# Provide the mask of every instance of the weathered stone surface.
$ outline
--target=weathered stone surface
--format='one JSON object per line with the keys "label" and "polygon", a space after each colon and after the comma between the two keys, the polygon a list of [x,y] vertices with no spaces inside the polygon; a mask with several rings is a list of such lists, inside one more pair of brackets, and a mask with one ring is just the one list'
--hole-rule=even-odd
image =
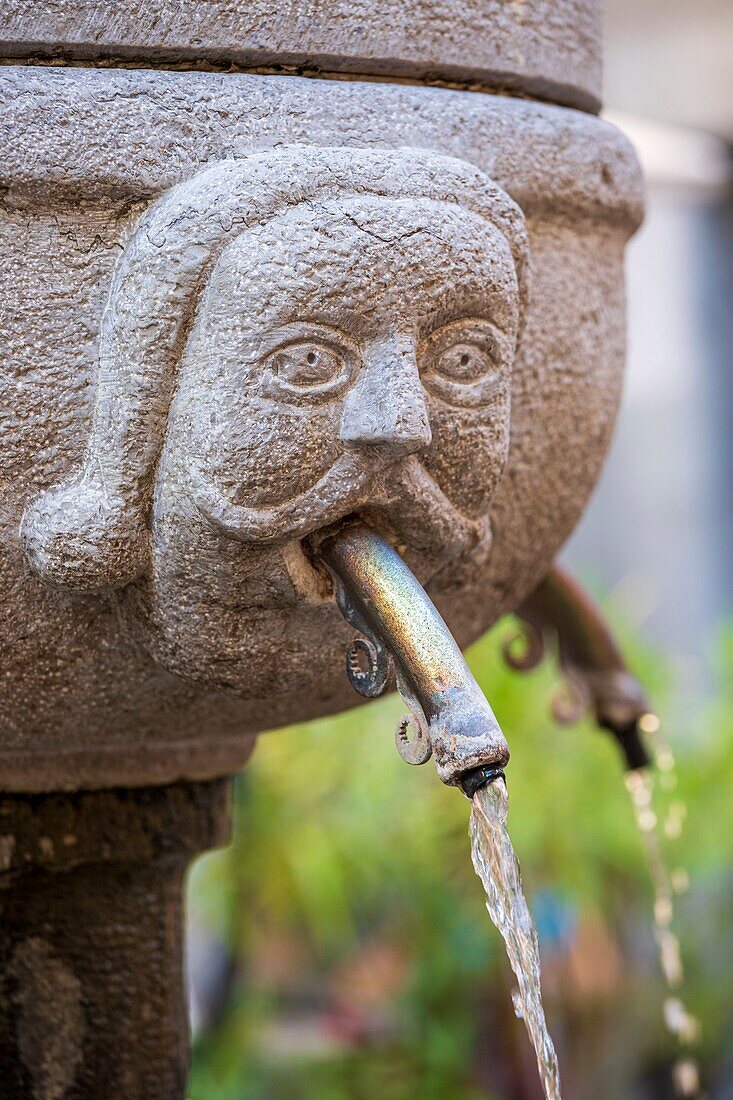
{"label": "weathered stone surface", "polygon": [[182,882],[187,862],[202,849],[225,843],[229,835],[227,782],[221,781],[128,791],[87,792],[73,795],[7,796],[0,798],[0,832],[12,854],[0,868],[0,1077],[3,1100],[85,1100],[121,1097],[131,1100],[181,1100],[185,1094],[188,1048],[187,1006],[182,971]]}
{"label": "weathered stone surface", "polygon": [[[577,519],[598,472],[615,417],[623,364],[623,246],[640,217],[640,187],[634,155],[613,127],[580,113],[506,98],[437,89],[238,75],[6,68],[0,76],[6,102],[0,159],[5,397],[2,432],[4,584],[10,613],[1,625],[7,689],[0,724],[0,754],[5,786],[17,790],[153,782],[221,774],[242,764],[254,731],[355,703],[342,670],[349,633],[300,538],[354,509],[396,540],[463,645],[534,588]],[[469,345],[471,374],[462,379],[458,344]]]}
{"label": "weathered stone surface", "polygon": [[268,67],[478,83],[495,90],[504,89],[592,111],[599,109],[601,90],[601,0],[462,0],[376,0],[355,4],[347,0],[304,0],[282,5],[263,0],[234,4],[221,0],[181,4],[166,0],[145,0],[102,5],[91,0],[49,0],[41,5],[33,0],[8,0],[0,17],[0,56],[19,58],[36,56],[92,60],[106,58],[155,62],[209,62],[247,67]]}

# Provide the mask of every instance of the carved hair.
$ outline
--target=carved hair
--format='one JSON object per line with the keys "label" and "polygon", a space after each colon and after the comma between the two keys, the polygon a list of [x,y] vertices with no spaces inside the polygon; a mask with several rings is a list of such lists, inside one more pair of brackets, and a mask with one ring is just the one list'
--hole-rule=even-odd
{"label": "carved hair", "polygon": [[413,197],[460,205],[499,228],[512,250],[523,305],[526,289],[527,247],[523,213],[508,195],[479,170],[464,161],[414,149],[375,150],[290,146],[257,153],[244,158],[219,162],[169,190],[144,214],[116,268],[100,328],[99,361],[92,426],[82,469],[73,481],[49,489],[27,509],[20,528],[30,563],[48,582],[78,591],[122,587],[143,572],[148,557],[150,501],[179,359],[182,355],[198,297],[218,254],[226,244],[248,228],[268,221],[284,209],[308,200],[367,194],[389,198]]}

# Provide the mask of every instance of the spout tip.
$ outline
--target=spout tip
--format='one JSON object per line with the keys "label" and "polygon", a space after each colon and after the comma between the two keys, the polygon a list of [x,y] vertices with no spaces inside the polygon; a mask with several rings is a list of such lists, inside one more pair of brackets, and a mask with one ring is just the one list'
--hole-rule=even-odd
{"label": "spout tip", "polygon": [[492,710],[476,684],[471,690],[461,687],[449,688],[432,698],[434,716],[429,724],[429,734],[438,776],[447,785],[461,786],[463,777],[481,769],[503,769],[509,760],[509,748]]}
{"label": "spout tip", "polygon": [[635,770],[648,767],[651,763],[651,759],[643,739],[638,718],[624,724],[605,722],[599,723],[613,734],[623,755],[627,770]]}
{"label": "spout tip", "polygon": [[505,775],[503,766],[488,765],[473,769],[463,774],[459,780],[459,784],[467,798],[472,799],[474,795],[479,789],[488,784],[500,779],[505,781]]}

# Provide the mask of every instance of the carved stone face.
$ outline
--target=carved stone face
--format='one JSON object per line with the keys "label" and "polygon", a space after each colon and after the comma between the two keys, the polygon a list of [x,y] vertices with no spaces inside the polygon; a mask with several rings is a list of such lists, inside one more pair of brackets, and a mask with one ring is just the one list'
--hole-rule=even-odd
{"label": "carved stone face", "polygon": [[[357,508],[377,509],[402,532],[406,545],[426,543],[439,561],[456,551],[439,543],[443,522],[465,529],[467,520],[484,519],[507,453],[511,372],[518,322],[517,281],[508,244],[498,231],[482,218],[443,203],[362,198],[357,201],[304,205],[240,236],[222,252],[209,281],[184,363],[171,419],[176,455],[192,476],[194,496],[201,509],[222,531],[243,541],[278,542],[301,537]],[[403,508],[413,515],[418,490],[428,494],[418,521],[403,516]]]}
{"label": "carved stone face", "polygon": [[[229,616],[244,601],[288,608],[291,619],[303,598],[288,571],[296,554],[301,572],[310,570],[297,542],[354,511],[389,533],[425,582],[459,555],[476,550],[485,555],[490,544],[489,506],[506,458],[509,435],[511,371],[519,321],[517,277],[508,242],[492,224],[460,207],[436,201],[366,197],[301,205],[241,234],[221,252],[206,286],[183,360],[158,477],[153,536],[154,566],[145,601],[159,659],[190,676],[207,678],[225,660],[214,678],[251,691],[253,638],[236,654],[230,640],[247,632]],[[262,626],[264,646],[271,646],[272,623]]]}
{"label": "carved stone face", "polygon": [[527,239],[523,213],[502,189],[469,163],[419,150],[348,149],[293,146],[217,163],[171,189],[143,215],[119,259],[101,324],[93,417],[82,466],[32,501],[24,513],[20,532],[29,564],[48,584],[80,593],[121,593],[115,600],[132,632],[131,642],[176,676],[250,699],[252,721],[301,716],[303,691],[328,710],[342,694],[344,626],[327,575],[313,554],[313,540],[339,520],[355,512],[394,543],[424,584],[433,580],[444,594],[459,590],[485,570],[492,543],[491,506],[508,454],[512,371],[526,287]]}

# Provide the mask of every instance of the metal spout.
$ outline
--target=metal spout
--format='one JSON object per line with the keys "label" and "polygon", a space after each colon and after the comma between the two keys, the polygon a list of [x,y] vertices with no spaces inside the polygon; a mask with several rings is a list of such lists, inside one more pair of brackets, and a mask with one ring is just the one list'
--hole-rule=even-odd
{"label": "metal spout", "polygon": [[[411,763],[422,763],[434,754],[438,775],[445,784],[461,786],[466,773],[485,772],[485,783],[497,778],[509,758],[509,748],[495,717],[448,628],[416,578],[390,544],[358,520],[325,537],[316,548],[334,578],[337,602],[344,616],[363,636],[351,646],[347,656],[347,672],[354,688],[366,697],[380,694],[392,683],[395,672],[398,690],[411,710],[410,717],[399,724],[395,740],[402,756]],[[414,738],[408,739],[408,724],[413,726]]]}
{"label": "metal spout", "polygon": [[573,723],[586,711],[592,711],[599,726],[614,735],[628,769],[648,767],[650,759],[642,734],[644,720],[650,716],[650,705],[641,686],[628,669],[618,644],[601,610],[577,581],[556,563],[547,576],[516,612],[525,623],[529,632],[524,656],[516,661],[507,650],[508,661],[517,669],[526,670],[536,666],[542,658],[548,639],[554,642],[574,700],[568,708],[567,702],[554,714],[558,720]]}

